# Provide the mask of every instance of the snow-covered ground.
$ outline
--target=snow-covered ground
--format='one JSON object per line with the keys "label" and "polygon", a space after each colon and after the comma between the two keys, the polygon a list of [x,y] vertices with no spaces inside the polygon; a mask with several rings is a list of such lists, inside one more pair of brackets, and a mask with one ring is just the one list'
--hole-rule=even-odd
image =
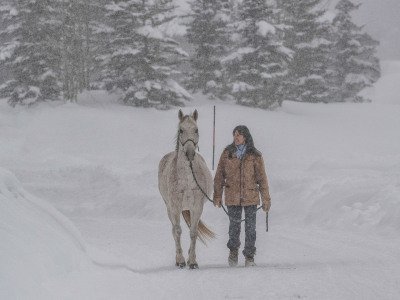
{"label": "snow-covered ground", "polygon": [[[269,218],[269,232],[265,233],[265,215],[260,212],[258,218],[256,268],[244,268],[242,256],[238,268],[227,268],[227,240],[228,220],[222,210],[206,204],[203,219],[217,234],[217,238],[205,246],[198,242],[198,270],[176,269],[174,247],[169,220],[157,187],[157,164],[164,154],[174,149],[174,137],[178,120],[178,110],[162,111],[124,107],[97,93],[82,95],[80,104],[44,105],[30,109],[9,107],[2,101],[0,111],[0,299],[290,299],[398,299],[400,295],[400,88],[400,62],[384,62],[383,77],[374,88],[366,92],[374,101],[368,104],[303,104],[286,102],[280,110],[272,112],[241,107],[227,103],[196,100],[183,110],[186,114],[197,108],[199,112],[200,151],[212,168],[212,105],[217,104],[215,164],[224,146],[231,142],[231,130],[235,125],[246,124],[252,132],[256,146],[264,153],[272,198],[272,206]],[[184,229],[183,238],[184,252],[188,250],[188,231]]]}

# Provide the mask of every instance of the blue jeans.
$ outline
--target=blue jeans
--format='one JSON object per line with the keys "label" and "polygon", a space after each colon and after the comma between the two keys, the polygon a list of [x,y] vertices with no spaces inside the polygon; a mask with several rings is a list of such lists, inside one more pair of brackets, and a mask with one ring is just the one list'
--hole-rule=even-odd
{"label": "blue jeans", "polygon": [[230,221],[229,228],[229,240],[227,246],[230,250],[234,250],[239,249],[241,244],[240,239],[241,223],[240,221],[242,217],[242,211],[244,208],[245,216],[245,246],[243,251],[243,255],[247,257],[252,257],[255,255],[256,251],[255,243],[256,239],[256,219],[257,205],[252,205],[250,206],[227,206]]}

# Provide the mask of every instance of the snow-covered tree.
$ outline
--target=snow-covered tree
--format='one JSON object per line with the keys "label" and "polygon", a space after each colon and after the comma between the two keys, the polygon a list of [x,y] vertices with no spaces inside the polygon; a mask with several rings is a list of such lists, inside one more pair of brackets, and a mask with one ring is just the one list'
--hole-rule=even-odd
{"label": "snow-covered tree", "polygon": [[171,106],[183,105],[185,99],[191,98],[189,94],[172,78],[179,73],[178,66],[181,61],[187,57],[186,53],[180,49],[179,44],[171,38],[167,37],[159,28],[163,23],[171,21],[174,17],[174,7],[171,0],[141,0],[131,1],[110,1],[107,7],[107,15],[111,21],[111,31],[109,35],[110,39],[105,52],[101,57],[104,63],[103,76],[107,90],[122,92],[122,101],[128,105],[148,107],[155,107],[161,109],[165,109]]}
{"label": "snow-covered tree", "polygon": [[235,25],[237,30],[237,45],[232,53],[223,60],[227,64],[232,87],[232,93],[238,104],[258,107],[263,108],[272,108],[281,104],[282,100],[282,86],[280,82],[283,77],[287,75],[287,64],[291,56],[291,51],[283,46],[278,34],[277,29],[278,24],[274,24],[275,19],[273,15],[274,10],[272,4],[267,1],[261,0],[245,0],[239,5],[238,12],[239,12],[238,21]]}
{"label": "snow-covered tree", "polygon": [[360,4],[355,4],[349,0],[341,0],[336,6],[337,14],[333,21],[336,38],[336,42],[334,48],[336,54],[334,67],[335,73],[335,84],[337,88],[337,99],[340,101],[363,101],[364,99],[357,94],[366,87],[371,86],[380,76],[380,67],[378,58],[376,56],[376,50],[378,42],[374,40],[367,34],[362,32],[363,27],[355,25],[352,21],[351,13],[355,10],[359,8]]}
{"label": "snow-covered tree", "polygon": [[227,91],[227,85],[226,78],[221,61],[222,57],[227,54],[229,45],[228,26],[230,19],[230,4],[228,0],[216,1],[218,0],[195,0],[191,2],[191,20],[187,29],[187,38],[193,49],[193,53],[190,58],[191,70],[186,81],[187,87],[194,91],[200,90],[203,94],[207,94],[211,97],[223,98]]}
{"label": "snow-covered tree", "polygon": [[112,51],[110,42],[113,38],[115,30],[112,26],[114,23],[110,16],[110,12],[109,8],[110,0],[93,0],[90,5],[89,30],[90,37],[89,38],[89,58],[88,62],[89,68],[89,89],[106,89],[104,79],[107,79],[109,75],[107,65],[109,63],[110,53]]}
{"label": "snow-covered tree", "polygon": [[379,42],[371,37],[368,33],[364,32],[359,37],[359,41],[363,47],[360,52],[360,56],[359,57],[363,62],[359,68],[363,70],[363,74],[369,78],[368,86],[370,86],[376,82],[380,78],[381,74],[380,60],[377,55],[377,47],[379,46]]}
{"label": "snow-covered tree", "polygon": [[[99,61],[99,69],[101,73],[98,81],[102,82],[107,90],[112,91],[118,90],[127,91],[130,87],[135,85],[135,79],[136,73],[133,67],[135,63],[138,51],[137,38],[135,31],[139,25],[139,21],[137,17],[137,4],[130,1],[108,1],[105,6],[104,16],[105,15],[104,23],[96,32],[96,38],[100,43],[97,48],[98,48],[96,59]],[[105,22],[108,19],[108,23]]]}
{"label": "snow-covered tree", "polygon": [[63,95],[64,99],[71,101],[76,101],[77,95],[85,89],[89,88],[91,71],[92,67],[91,62],[91,42],[93,19],[92,13],[95,7],[92,0],[62,0],[60,15],[62,15],[62,33],[61,40],[62,62],[62,71]]}
{"label": "snow-covered tree", "polygon": [[295,1],[287,0],[278,0],[278,8],[282,11],[283,22],[285,23],[284,32],[284,41],[285,46],[293,50],[294,54],[289,69],[289,73],[283,84],[285,87],[285,99],[306,102],[325,102],[330,101],[331,97],[329,86],[330,77],[332,76],[329,68],[332,56],[331,50],[332,46],[330,26],[328,22],[322,20],[325,11],[318,9],[321,4],[321,0],[299,0]]}
{"label": "snow-covered tree", "polygon": [[59,16],[55,13],[57,4],[56,1],[41,0],[22,0],[18,1],[8,2],[8,15],[5,16],[8,26],[1,33],[7,35],[11,38],[6,45],[2,45],[2,56],[4,64],[9,68],[11,80],[2,85],[2,91],[9,96],[9,103],[14,106],[18,104],[31,104],[40,101],[58,99],[61,91],[60,72],[61,55],[59,45],[61,20]]}
{"label": "snow-covered tree", "polygon": [[14,51],[15,48],[18,44],[14,34],[15,17],[17,13],[16,4],[11,0],[4,0],[0,5],[0,81],[0,97],[8,98],[11,94],[12,90],[10,83],[5,83],[6,80],[9,79],[10,73],[9,59]]}
{"label": "snow-covered tree", "polygon": [[65,100],[76,100],[77,94],[89,86],[91,62],[90,46],[92,15],[93,0],[26,0],[16,1],[8,0],[1,5],[0,14],[0,19],[4,26],[0,36],[3,41],[2,54],[2,65],[8,69],[10,80],[1,86],[2,94],[9,98],[10,105],[23,104],[31,104],[38,101],[59,99],[61,94]]}

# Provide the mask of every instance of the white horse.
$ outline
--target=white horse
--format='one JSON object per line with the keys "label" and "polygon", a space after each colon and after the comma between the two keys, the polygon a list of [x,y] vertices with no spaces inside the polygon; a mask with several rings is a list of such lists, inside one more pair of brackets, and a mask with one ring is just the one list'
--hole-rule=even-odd
{"label": "white horse", "polygon": [[[209,238],[214,238],[214,233],[209,229],[205,225],[200,219],[205,201],[207,200],[202,190],[210,197],[213,189],[213,182],[211,173],[206,164],[203,158],[196,150],[199,140],[199,136],[197,124],[198,114],[197,109],[190,115],[184,115],[179,109],[179,125],[176,140],[176,147],[175,151],[169,153],[164,156],[159,163],[158,177],[158,181],[159,190],[166,205],[169,218],[172,224],[172,233],[175,241],[176,251],[176,266],[182,268],[186,265],[184,256],[182,255],[180,218],[181,212],[190,230],[190,244],[188,262],[190,269],[198,268],[195,249],[196,245],[196,239],[198,238],[203,242]],[[191,164],[197,181],[197,184],[192,173]]]}

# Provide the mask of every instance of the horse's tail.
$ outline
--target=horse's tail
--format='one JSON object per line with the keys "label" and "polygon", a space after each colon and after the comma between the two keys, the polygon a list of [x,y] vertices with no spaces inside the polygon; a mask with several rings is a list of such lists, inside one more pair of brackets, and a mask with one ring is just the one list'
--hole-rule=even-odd
{"label": "horse's tail", "polygon": [[[198,237],[202,243],[206,245],[206,240],[209,240],[215,238],[215,233],[211,230],[200,220],[199,219],[198,230]],[[184,219],[187,225],[190,227],[191,222],[190,211],[188,210],[183,210],[182,213]]]}

